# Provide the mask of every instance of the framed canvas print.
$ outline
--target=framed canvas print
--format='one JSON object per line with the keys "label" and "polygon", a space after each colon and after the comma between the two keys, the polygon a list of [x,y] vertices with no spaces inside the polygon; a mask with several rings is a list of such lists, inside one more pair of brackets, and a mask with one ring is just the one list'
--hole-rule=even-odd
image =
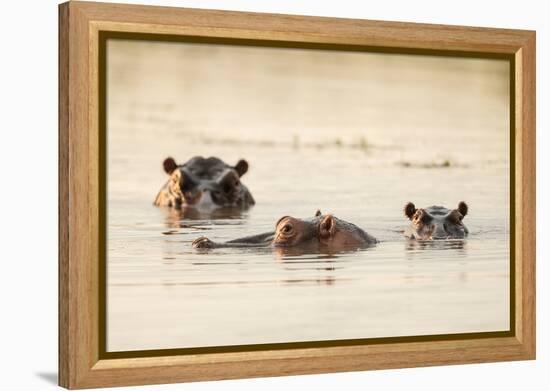
{"label": "framed canvas print", "polygon": [[84,388],[529,359],[535,359],[535,32],[528,31],[96,3],[73,1],[59,5],[59,61],[59,222],[59,382],[66,388]]}

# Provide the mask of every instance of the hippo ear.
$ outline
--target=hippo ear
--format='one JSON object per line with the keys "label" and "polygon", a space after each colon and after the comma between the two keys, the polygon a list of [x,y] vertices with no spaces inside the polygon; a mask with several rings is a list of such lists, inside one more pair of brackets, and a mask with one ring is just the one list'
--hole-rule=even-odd
{"label": "hippo ear", "polygon": [[235,166],[234,168],[237,172],[239,176],[240,177],[244,175],[248,170],[248,164],[246,160],[241,159],[238,162]]}
{"label": "hippo ear", "polygon": [[318,217],[322,215],[321,211],[318,209],[315,214],[315,217]]}
{"label": "hippo ear", "polygon": [[177,167],[177,165],[175,161],[172,157],[169,157],[164,160],[163,165],[164,169],[167,174],[171,174]]}
{"label": "hippo ear", "polygon": [[319,226],[319,235],[321,239],[328,239],[334,236],[334,235],[336,231],[336,224],[333,216],[329,214],[324,217],[321,222]]}
{"label": "hippo ear", "polygon": [[416,209],[414,204],[412,202],[408,202],[405,206],[404,208],[404,212],[407,217],[412,220],[413,216],[415,213],[417,209]]}
{"label": "hippo ear", "polygon": [[466,203],[462,201],[458,203],[458,209],[457,209],[462,216],[462,218],[461,219],[467,215],[468,211],[468,207]]}

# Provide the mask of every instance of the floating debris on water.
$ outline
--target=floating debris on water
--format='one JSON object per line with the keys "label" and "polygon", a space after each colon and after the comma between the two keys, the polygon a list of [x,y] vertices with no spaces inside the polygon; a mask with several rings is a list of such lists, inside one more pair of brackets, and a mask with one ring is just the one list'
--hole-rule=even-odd
{"label": "floating debris on water", "polygon": [[465,164],[453,163],[448,159],[443,159],[445,160],[441,160],[429,162],[420,162],[400,161],[396,163],[399,166],[407,168],[424,168],[428,169],[443,168],[464,168],[469,166]]}
{"label": "floating debris on water", "polygon": [[326,148],[341,148],[356,149],[364,151],[370,150],[372,146],[363,136],[358,139],[358,141],[346,143],[340,137],[332,140],[316,142],[301,142],[299,135],[295,134],[290,141],[260,140],[247,140],[227,138],[216,138],[216,139],[203,136],[198,137],[198,142],[207,145],[215,145],[219,144],[235,146],[244,145],[250,146],[251,145],[261,147],[290,147],[294,149],[305,148],[311,148],[319,150],[322,150]]}
{"label": "floating debris on water", "polygon": [[357,143],[353,143],[348,146],[351,148],[352,148],[361,150],[366,151],[370,149],[370,145],[367,141],[367,139],[363,136],[361,137],[360,137]]}
{"label": "floating debris on water", "polygon": [[365,150],[369,148],[369,143],[367,141],[365,137],[361,137],[359,141],[359,148]]}

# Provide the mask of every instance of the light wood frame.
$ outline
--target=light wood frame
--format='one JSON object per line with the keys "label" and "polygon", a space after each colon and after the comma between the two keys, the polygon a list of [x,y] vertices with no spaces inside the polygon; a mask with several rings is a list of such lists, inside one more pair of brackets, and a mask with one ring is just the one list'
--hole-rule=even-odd
{"label": "light wood frame", "polygon": [[[59,385],[69,388],[83,388],[317,373],[530,359],[535,357],[535,32],[529,31],[282,15],[82,2],[71,2],[59,5]],[[513,308],[511,333],[501,336],[439,339],[355,345],[301,348],[107,359],[100,357],[99,306],[101,269],[99,262],[102,227],[100,214],[102,155],[99,132],[101,116],[98,92],[99,33],[105,31],[236,39],[354,46],[400,52],[419,50],[427,54],[464,53],[480,53],[509,56],[514,66],[511,79],[513,110],[511,114],[514,167],[512,218],[516,222],[511,233],[515,260],[511,271]]]}

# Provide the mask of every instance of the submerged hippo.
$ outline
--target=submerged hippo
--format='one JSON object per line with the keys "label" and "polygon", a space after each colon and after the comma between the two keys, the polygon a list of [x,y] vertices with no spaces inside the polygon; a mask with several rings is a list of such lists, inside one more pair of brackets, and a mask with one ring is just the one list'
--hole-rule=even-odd
{"label": "submerged hippo", "polygon": [[404,213],[411,221],[411,225],[407,231],[405,231],[405,235],[411,239],[427,240],[442,239],[460,239],[465,238],[468,234],[468,230],[463,223],[463,218],[467,215],[468,207],[466,203],[461,201],[456,209],[451,210],[441,206],[433,206],[417,209],[412,202],[407,203],[404,208]]}
{"label": "submerged hippo", "polygon": [[254,205],[255,201],[246,187],[242,184],[240,179],[248,170],[248,163],[244,160],[239,160],[235,166],[231,166],[216,157],[205,158],[201,157],[194,157],[185,163],[178,165],[172,157],[164,159],[163,165],[165,172],[169,175],[169,179],[159,192],[154,202],[155,206],[166,206],[175,207],[204,205],[210,203],[214,206],[240,207],[244,208]]}
{"label": "submerged hippo", "polygon": [[317,250],[321,248],[336,249],[348,249],[365,247],[377,243],[376,239],[357,226],[328,214],[323,216],[318,210],[313,218],[305,219],[300,219],[289,216],[282,217],[276,224],[275,231],[241,238],[222,243],[216,243],[205,237],[198,238],[192,244],[194,248],[250,247],[274,247],[278,248],[285,247],[303,246]]}

